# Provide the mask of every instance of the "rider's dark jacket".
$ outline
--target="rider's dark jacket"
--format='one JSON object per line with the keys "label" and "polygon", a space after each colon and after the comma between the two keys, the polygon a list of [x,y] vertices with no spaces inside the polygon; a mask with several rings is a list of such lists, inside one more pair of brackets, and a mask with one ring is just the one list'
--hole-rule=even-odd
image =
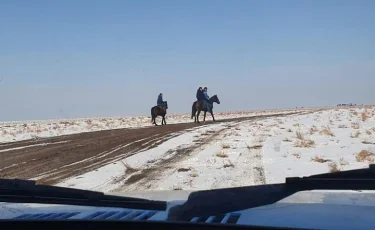
{"label": "rider's dark jacket", "polygon": [[203,94],[203,91],[198,89],[197,92],[196,96],[198,101],[205,100],[205,98]]}
{"label": "rider's dark jacket", "polygon": [[163,105],[164,103],[162,96],[163,95],[159,95],[157,101],[157,105]]}

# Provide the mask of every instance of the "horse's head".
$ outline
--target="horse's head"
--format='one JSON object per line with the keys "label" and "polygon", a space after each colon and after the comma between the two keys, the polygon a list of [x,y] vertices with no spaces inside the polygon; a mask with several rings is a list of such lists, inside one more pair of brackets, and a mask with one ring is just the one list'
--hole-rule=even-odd
{"label": "horse's head", "polygon": [[217,102],[215,103],[220,104],[220,101],[217,95],[215,95],[211,98],[212,100],[212,102]]}

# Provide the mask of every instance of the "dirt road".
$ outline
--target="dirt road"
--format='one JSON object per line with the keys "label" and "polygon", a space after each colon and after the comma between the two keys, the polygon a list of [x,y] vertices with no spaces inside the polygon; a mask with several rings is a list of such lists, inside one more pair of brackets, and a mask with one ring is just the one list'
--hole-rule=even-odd
{"label": "dirt road", "polygon": [[[38,178],[38,183],[47,184],[55,184],[65,179],[85,173],[96,169],[104,165],[123,159],[127,157],[157,146],[171,138],[200,125],[192,123],[183,123],[164,126],[134,129],[124,129],[103,131],[84,133],[33,140],[10,143],[0,145],[0,178],[14,178],[25,179]],[[222,120],[217,122],[223,122],[247,120],[263,117],[280,116],[286,116],[285,115],[272,115]],[[206,121],[205,125],[212,123]]]}

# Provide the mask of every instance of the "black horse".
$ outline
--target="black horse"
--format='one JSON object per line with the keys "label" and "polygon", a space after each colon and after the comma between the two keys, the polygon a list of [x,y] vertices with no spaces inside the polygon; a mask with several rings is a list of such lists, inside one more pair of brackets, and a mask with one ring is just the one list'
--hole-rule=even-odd
{"label": "black horse", "polygon": [[157,124],[155,119],[157,116],[161,116],[162,118],[162,124],[166,125],[165,116],[167,112],[168,106],[167,101],[165,101],[164,106],[155,106],[151,108],[151,113],[152,121],[151,119],[152,124],[158,125]]}
{"label": "black horse", "polygon": [[[210,98],[208,103],[204,101],[195,101],[192,106],[192,114],[191,119],[195,118],[194,122],[196,122],[200,123],[199,120],[199,116],[201,111],[204,111],[204,120],[202,121],[205,121],[206,116],[206,112],[210,112],[214,122],[215,120],[213,113],[213,104],[214,102],[218,104],[220,104],[220,101],[216,94]],[[197,114],[195,113],[198,112]]]}

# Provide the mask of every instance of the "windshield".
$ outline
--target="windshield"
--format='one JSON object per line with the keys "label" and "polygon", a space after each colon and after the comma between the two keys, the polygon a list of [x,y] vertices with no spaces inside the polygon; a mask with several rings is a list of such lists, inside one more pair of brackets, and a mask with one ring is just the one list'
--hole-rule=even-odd
{"label": "windshield", "polygon": [[202,190],[267,184],[284,182],[286,177],[296,177],[368,167],[375,159],[375,112],[373,92],[375,83],[374,2],[368,1],[208,1],[0,1],[0,8],[0,106],[0,178],[36,180],[38,184],[58,186],[104,192],[136,194],[140,196],[146,192]]}

